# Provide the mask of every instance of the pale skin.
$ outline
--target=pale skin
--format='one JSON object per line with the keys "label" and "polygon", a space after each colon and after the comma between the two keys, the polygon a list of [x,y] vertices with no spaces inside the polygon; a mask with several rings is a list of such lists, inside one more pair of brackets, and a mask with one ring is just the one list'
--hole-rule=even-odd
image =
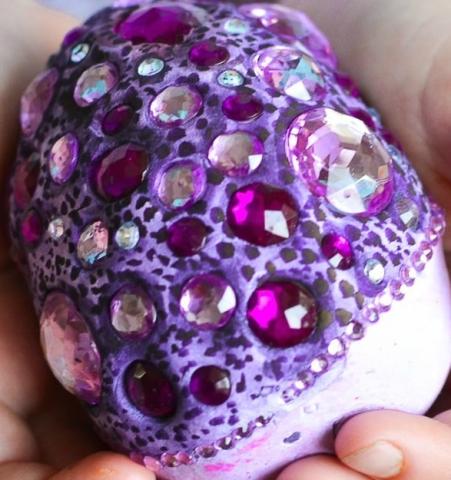
{"label": "pale skin", "polygon": [[[396,135],[421,174],[426,185],[451,216],[451,94],[451,37],[449,30],[451,3],[447,0],[428,2],[421,0],[285,0],[285,4],[304,9],[325,30],[332,40],[343,67],[358,83],[368,101],[380,110],[385,122]],[[38,342],[37,323],[24,285],[9,259],[6,235],[4,231],[0,241],[0,480],[155,480],[155,475],[122,456],[108,452],[95,436],[76,402],[63,392],[52,378],[43,361]],[[373,412],[359,415],[346,422],[339,432],[335,442],[336,456],[318,456],[298,461],[279,474],[280,480],[360,480],[391,477],[397,480],[447,480],[451,478],[451,410],[451,390],[445,390],[433,410],[435,419],[396,412]],[[0,1],[0,177],[4,183],[16,142],[19,99],[24,87],[42,67],[48,54],[56,48],[63,35],[73,24],[72,19],[36,5],[30,0]],[[451,234],[446,234],[445,247],[451,251]]]}

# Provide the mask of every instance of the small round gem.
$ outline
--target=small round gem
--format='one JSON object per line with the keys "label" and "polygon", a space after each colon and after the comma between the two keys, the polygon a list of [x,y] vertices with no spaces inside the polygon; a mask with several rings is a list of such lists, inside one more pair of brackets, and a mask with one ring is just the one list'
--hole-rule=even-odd
{"label": "small round gem", "polygon": [[42,312],[40,321],[41,327],[41,342],[46,359],[54,375],[66,390],[90,404],[96,404],[100,400],[101,390],[101,366],[100,355],[90,330],[86,322],[78,311],[73,302],[65,295],[59,292],[52,292],[47,297]]}
{"label": "small round gem", "polygon": [[324,236],[321,243],[321,250],[323,254],[327,259],[330,265],[341,270],[346,270],[352,267],[354,263],[354,256],[352,247],[348,239],[338,233],[332,232]]}
{"label": "small round gem", "polygon": [[74,46],[71,52],[71,61],[74,63],[79,63],[83,61],[88,55],[90,50],[90,45],[86,43],[81,43],[75,46]]}
{"label": "small round gem", "polygon": [[187,257],[192,256],[201,251],[205,244],[208,232],[206,226],[200,219],[193,217],[187,217],[179,220],[169,227],[168,232],[167,244],[174,254],[181,257]]}
{"label": "small round gem", "polygon": [[384,281],[385,275],[385,268],[381,261],[375,258],[371,258],[365,263],[364,268],[364,273],[368,280],[375,285],[379,285]]}
{"label": "small round gem", "polygon": [[204,192],[206,187],[206,175],[202,166],[188,160],[175,163],[166,168],[160,176],[157,189],[157,193],[160,200],[166,207],[173,209],[187,208],[200,199]]}
{"label": "small round gem", "polygon": [[229,56],[227,48],[217,44],[213,41],[209,40],[205,40],[197,43],[192,47],[189,53],[189,58],[192,63],[200,67],[210,67],[223,64],[228,60]]}
{"label": "small round gem", "polygon": [[107,135],[115,135],[119,133],[125,129],[130,123],[134,116],[134,110],[130,106],[126,105],[120,105],[115,107],[106,114],[102,122],[102,128],[103,132]]}
{"label": "small round gem", "polygon": [[109,93],[117,84],[119,80],[118,72],[112,64],[106,63],[100,63],[89,68],[81,75],[77,82],[74,93],[75,102],[81,107],[85,107],[90,106]]}
{"label": "small round gem", "polygon": [[22,221],[21,228],[22,237],[26,245],[30,247],[35,247],[40,241],[44,232],[44,227],[43,222],[41,217],[36,210],[32,209],[26,213]]}
{"label": "small round gem", "polygon": [[245,80],[243,76],[239,72],[235,70],[229,69],[221,72],[217,78],[218,84],[226,88],[234,88],[239,87],[243,85]]}
{"label": "small round gem", "polygon": [[225,21],[224,25],[224,29],[227,33],[235,35],[242,35],[248,33],[250,29],[250,26],[248,22],[244,20],[237,18],[232,18]]}
{"label": "small round gem", "polygon": [[227,219],[230,227],[236,236],[250,243],[261,246],[267,246],[283,242],[293,235],[298,225],[299,217],[297,205],[291,195],[284,190],[261,183],[253,183],[234,192],[230,200],[227,211]]}
{"label": "small round gem", "polygon": [[111,302],[110,309],[111,322],[115,330],[125,337],[141,338],[145,337],[151,332],[156,320],[156,309],[149,295],[139,286],[128,285],[121,288],[114,296]]}
{"label": "small round gem", "polygon": [[138,361],[129,366],[126,372],[125,379],[126,390],[131,401],[142,413],[153,417],[162,418],[171,416],[175,413],[177,406],[177,399],[176,394],[172,385],[168,378],[161,372],[161,369],[156,367],[149,363],[142,361]]}
{"label": "small round gem", "polygon": [[188,86],[169,86],[157,95],[150,105],[150,113],[155,120],[160,126],[171,127],[183,125],[195,117],[199,112],[202,107],[203,102],[200,94],[195,88]]}
{"label": "small round gem", "polygon": [[121,248],[125,250],[130,250],[134,249],[137,245],[140,239],[140,235],[139,228],[135,223],[130,221],[123,224],[117,231],[115,235],[115,241],[117,245]]}
{"label": "small round gem", "polygon": [[49,159],[49,168],[50,174],[55,183],[62,184],[66,183],[69,180],[73,173],[77,164],[79,155],[79,143],[77,138],[72,133],[67,133],[56,141],[51,149]]}
{"label": "small round gem", "polygon": [[36,155],[32,155],[29,159],[21,163],[16,170],[13,181],[13,193],[16,204],[19,208],[24,209],[29,205],[33,197],[37,187],[38,179],[40,170],[39,157]]}
{"label": "small round gem", "polygon": [[247,93],[237,93],[239,94],[232,95],[226,98],[223,103],[222,108],[223,112],[229,119],[240,122],[248,122],[254,120],[260,116],[263,111],[263,104],[251,94]]}
{"label": "small round gem", "polygon": [[263,142],[255,135],[244,131],[238,131],[230,134],[224,134],[217,137],[210,148],[208,155],[208,159],[212,165],[226,175],[233,177],[243,177],[248,175],[257,169],[263,160],[264,148]]}
{"label": "small round gem", "polygon": [[107,228],[102,221],[95,221],[84,229],[79,238],[77,246],[77,256],[85,267],[90,267],[94,265],[104,258],[106,257],[109,243],[109,233]]}
{"label": "small round gem", "polygon": [[402,223],[406,229],[410,229],[415,230],[419,224],[420,211],[417,204],[409,198],[404,197],[397,200],[395,204],[395,208],[397,212]]}
{"label": "small round gem", "polygon": [[141,61],[137,69],[138,75],[145,77],[150,77],[158,74],[163,71],[165,66],[165,62],[158,58],[154,57],[150,57]]}
{"label": "small round gem", "polygon": [[318,314],[316,302],[310,292],[305,287],[290,281],[267,281],[256,289],[249,300],[247,310],[247,317],[251,330],[264,344],[278,348],[285,348],[294,346],[306,341],[311,335],[315,329],[318,321]]}
{"label": "small round gem", "polygon": [[206,405],[213,406],[217,406],[222,404],[230,398],[231,390],[231,384],[230,375],[227,370],[214,366],[205,366],[197,369],[192,375],[189,386],[191,394],[200,402]]}
{"label": "small round gem", "polygon": [[237,301],[235,293],[233,289],[226,279],[216,274],[209,273],[207,274],[199,274],[189,280],[182,290],[180,301],[180,306],[181,312],[187,321],[199,329],[208,330],[223,328],[231,319],[236,309]]}
{"label": "small round gem", "polygon": [[48,229],[48,233],[50,237],[54,240],[58,240],[64,235],[65,231],[65,226],[63,218],[59,217],[55,218],[49,222]]}

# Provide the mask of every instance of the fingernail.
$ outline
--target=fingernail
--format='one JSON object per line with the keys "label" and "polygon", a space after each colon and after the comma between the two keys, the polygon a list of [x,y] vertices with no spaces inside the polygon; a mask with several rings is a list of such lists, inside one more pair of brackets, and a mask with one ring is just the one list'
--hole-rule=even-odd
{"label": "fingernail", "polygon": [[400,474],[403,468],[404,460],[403,452],[397,447],[391,443],[386,441],[378,441],[370,446],[361,449],[343,458],[342,461],[351,468],[361,473],[383,479],[395,477]]}

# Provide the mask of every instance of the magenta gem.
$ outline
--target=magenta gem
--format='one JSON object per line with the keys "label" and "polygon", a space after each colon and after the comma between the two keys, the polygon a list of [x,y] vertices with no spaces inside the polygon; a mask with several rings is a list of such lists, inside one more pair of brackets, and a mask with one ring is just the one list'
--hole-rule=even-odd
{"label": "magenta gem", "polygon": [[316,302],[312,295],[305,287],[290,281],[267,281],[255,290],[249,300],[247,308],[247,318],[251,329],[262,342],[272,347],[283,348],[294,346],[306,341],[310,336],[317,325],[318,317]]}
{"label": "magenta gem", "polygon": [[29,210],[25,215],[22,221],[21,228],[22,237],[24,241],[28,246],[33,247],[37,245],[41,239],[44,231],[44,227],[42,219],[38,212],[34,210]]}
{"label": "magenta gem", "polygon": [[191,394],[200,402],[206,405],[213,406],[217,406],[223,404],[230,397],[231,391],[231,387],[230,374],[224,369],[214,366],[205,366],[197,369],[192,375],[189,386]]}
{"label": "magenta gem", "polygon": [[17,168],[14,176],[13,187],[14,198],[16,203],[19,208],[24,209],[29,205],[36,190],[40,168],[38,156],[31,156],[28,160],[21,163]]}
{"label": "magenta gem", "polygon": [[228,60],[229,56],[227,48],[218,45],[213,41],[207,40],[199,42],[192,47],[189,53],[189,58],[191,62],[200,67],[210,67],[223,64]]}
{"label": "magenta gem", "polygon": [[236,236],[252,244],[263,246],[268,246],[285,241],[294,234],[299,220],[298,208],[292,196],[284,190],[261,183],[253,183],[235,191],[230,200],[227,211],[227,217],[230,228]]}
{"label": "magenta gem", "polygon": [[229,96],[225,99],[222,106],[223,113],[232,120],[240,122],[244,122],[251,121],[259,117],[263,111],[263,106],[261,102],[252,95],[248,93],[240,93]]}
{"label": "magenta gem", "polygon": [[354,263],[354,256],[352,247],[348,239],[338,233],[332,232],[324,236],[321,243],[321,251],[331,265],[336,268],[342,270],[346,270],[352,267]]}
{"label": "magenta gem", "polygon": [[76,27],[68,32],[65,36],[62,43],[64,48],[72,45],[79,41],[86,32],[86,28],[82,27]]}
{"label": "magenta gem", "polygon": [[159,418],[168,417],[175,413],[177,406],[177,399],[176,394],[172,385],[168,378],[162,373],[160,369],[147,362],[141,361],[137,361],[128,367],[125,377],[125,384],[128,395],[133,404],[143,413],[150,416]]}
{"label": "magenta gem", "polygon": [[205,244],[207,235],[207,229],[204,223],[200,219],[193,217],[189,217],[180,219],[169,227],[167,243],[172,252],[178,256],[183,257],[193,256],[201,250]]}
{"label": "magenta gem", "polygon": [[149,166],[149,158],[146,152],[140,147],[130,144],[125,144],[111,151],[101,158],[94,167],[92,179],[98,194],[108,201],[111,201],[123,198],[131,193],[142,184]]}
{"label": "magenta gem", "polygon": [[132,119],[134,115],[133,109],[127,105],[120,105],[115,107],[106,114],[102,122],[102,128],[103,132],[107,135],[114,135],[120,132],[125,129]]}
{"label": "magenta gem", "polygon": [[186,10],[177,6],[163,6],[159,7],[145,7],[134,12],[124,21],[117,26],[116,31],[123,39],[130,41],[136,44],[145,43],[156,43],[172,45],[183,43],[187,36],[191,33],[193,26],[197,23],[193,16]]}

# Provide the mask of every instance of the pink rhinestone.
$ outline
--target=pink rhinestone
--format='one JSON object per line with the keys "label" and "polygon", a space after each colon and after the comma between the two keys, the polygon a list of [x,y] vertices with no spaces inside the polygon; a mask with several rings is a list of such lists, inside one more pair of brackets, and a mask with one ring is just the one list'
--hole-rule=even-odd
{"label": "pink rhinestone", "polygon": [[398,301],[402,300],[405,296],[406,292],[406,285],[401,282],[401,281],[397,279],[393,279],[390,283],[390,291],[394,299]]}
{"label": "pink rhinestone", "polygon": [[19,164],[16,170],[13,181],[13,193],[16,204],[19,208],[24,209],[29,205],[36,191],[40,169],[39,158],[36,156],[31,156],[29,159]]}
{"label": "pink rhinestone", "polygon": [[107,135],[115,135],[125,129],[132,119],[134,115],[134,112],[132,108],[126,105],[119,105],[108,112],[105,116],[102,122],[102,128],[103,132]]}
{"label": "pink rhinestone", "polygon": [[106,63],[100,63],[89,68],[80,76],[77,82],[74,93],[74,101],[81,107],[87,107],[93,104],[109,93],[117,84],[119,80],[119,76],[117,70],[112,64]]}
{"label": "pink rhinestone", "polygon": [[365,332],[365,328],[364,327],[361,323],[354,321],[352,321],[347,325],[346,330],[346,334],[349,339],[354,341],[361,340],[364,336]]}
{"label": "pink rhinestone", "polygon": [[168,237],[167,242],[169,247],[177,256],[184,257],[193,256],[201,250],[205,244],[208,232],[206,226],[200,219],[193,217],[187,217],[179,220],[170,226],[168,230]]}
{"label": "pink rhinestone", "polygon": [[260,101],[250,94],[246,93],[238,93],[228,97],[224,100],[222,108],[224,114],[230,119],[239,122],[248,122],[256,119],[263,113],[263,106]]}
{"label": "pink rhinestone", "polygon": [[427,260],[424,254],[420,251],[417,251],[413,253],[411,258],[413,267],[414,267],[417,272],[422,272],[425,268]]}
{"label": "pink rhinestone", "polygon": [[294,120],[288,132],[286,140],[286,151],[293,168],[305,181],[312,193],[326,198],[335,209],[346,214],[374,215],[383,211],[392,199],[394,187],[391,158],[381,143],[362,121],[327,108],[317,108],[302,114]]}
{"label": "pink rhinestone", "polygon": [[85,267],[91,267],[102,259],[106,257],[109,243],[109,233],[107,228],[102,221],[95,221],[84,229],[80,236],[77,246],[77,256]]}
{"label": "pink rhinestone", "polygon": [[26,213],[22,221],[21,228],[22,237],[26,245],[31,247],[35,247],[40,241],[42,237],[44,231],[44,227],[43,222],[40,215],[34,210],[30,210],[30,211]]}
{"label": "pink rhinestone", "polygon": [[227,211],[227,217],[230,228],[236,236],[252,244],[263,246],[267,246],[283,242],[292,236],[297,228],[299,217],[297,205],[289,193],[284,190],[260,183],[254,183],[237,190],[231,197]]}
{"label": "pink rhinestone", "polygon": [[101,388],[101,363],[98,350],[89,328],[71,300],[64,294],[57,292],[52,292],[46,299],[41,316],[41,341],[46,358],[54,374],[61,384],[70,392],[90,404],[96,404],[100,400]]}
{"label": "pink rhinestone", "polygon": [[57,140],[50,151],[49,164],[50,175],[55,182],[59,184],[67,183],[74,171],[78,161],[79,149],[79,144],[77,139],[73,134],[68,133]]}
{"label": "pink rhinestone", "polygon": [[335,268],[342,270],[346,270],[352,267],[354,263],[354,254],[350,243],[345,237],[334,232],[324,235],[321,244],[321,251],[331,265]]}
{"label": "pink rhinestone", "polygon": [[379,315],[378,308],[374,305],[369,304],[365,307],[362,312],[363,318],[369,322],[374,323],[378,322],[379,320]]}
{"label": "pink rhinestone", "polygon": [[50,69],[38,75],[27,88],[21,99],[21,113],[20,117],[22,129],[25,136],[32,136],[38,129],[49,106],[54,94],[54,90],[59,77],[57,69]]}
{"label": "pink rhinestone", "polygon": [[296,283],[288,281],[268,281],[256,289],[250,298],[247,308],[247,316],[250,328],[262,342],[270,346],[280,348],[287,348],[305,342],[315,330],[318,320],[318,313],[315,299],[304,287]]}
{"label": "pink rhinestone", "polygon": [[385,290],[387,291],[382,292],[376,297],[375,302],[376,305],[379,312],[387,312],[390,310],[393,303],[393,297],[391,294],[390,290]]}
{"label": "pink rhinestone", "polygon": [[207,40],[196,43],[191,49],[189,53],[189,58],[192,63],[200,67],[210,67],[220,65],[228,61],[229,55],[227,48],[216,44],[215,41]]}
{"label": "pink rhinestone", "polygon": [[407,265],[403,265],[400,270],[400,276],[401,280],[405,285],[409,287],[413,286],[416,280],[417,276],[417,275],[413,267]]}
{"label": "pink rhinestone", "polygon": [[231,391],[231,383],[229,373],[225,370],[215,366],[205,366],[196,370],[191,377],[189,388],[191,393],[197,400],[206,405],[213,406],[217,406],[223,404],[229,398]]}

